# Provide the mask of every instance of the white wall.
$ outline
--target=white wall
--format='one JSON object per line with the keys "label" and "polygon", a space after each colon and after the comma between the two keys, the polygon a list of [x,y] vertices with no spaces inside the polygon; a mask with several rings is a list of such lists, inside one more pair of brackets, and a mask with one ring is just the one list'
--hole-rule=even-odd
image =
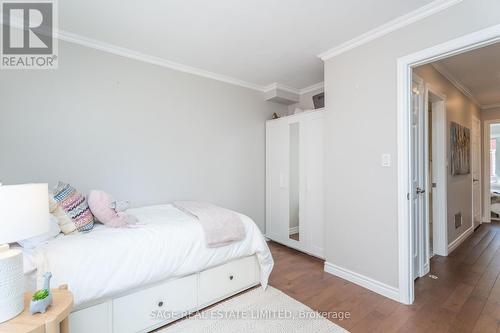
{"label": "white wall", "polygon": [[[398,287],[397,165],[397,58],[495,24],[500,23],[500,2],[496,0],[466,0],[432,16],[341,54],[325,62],[326,132],[326,261],[394,287]],[[390,168],[381,168],[381,157],[382,153],[391,153],[393,162]]]}
{"label": "white wall", "polygon": [[102,189],[123,200],[130,200],[134,206],[167,202],[178,199],[206,200],[248,214],[264,229],[265,189],[265,120],[270,119],[273,112],[285,113],[286,106],[263,101],[262,93],[255,91],[125,58],[67,43],[60,42],[59,69],[50,71],[1,71],[0,76],[0,181],[6,184],[33,182],[47,182],[53,185],[59,180],[67,181],[85,193],[92,189]]}

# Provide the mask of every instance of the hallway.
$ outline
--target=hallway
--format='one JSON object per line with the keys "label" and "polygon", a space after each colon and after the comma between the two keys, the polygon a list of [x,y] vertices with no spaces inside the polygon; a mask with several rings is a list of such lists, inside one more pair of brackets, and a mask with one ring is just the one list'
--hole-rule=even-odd
{"label": "hallway", "polygon": [[416,280],[416,300],[412,306],[403,305],[323,271],[323,261],[288,248],[273,242],[269,244],[275,260],[275,267],[270,280],[270,284],[312,308],[319,311],[350,311],[350,319],[332,320],[352,332],[467,332],[496,333],[500,332],[500,223],[483,224],[448,257],[435,256],[431,261],[431,274],[438,276],[438,280],[427,276]]}

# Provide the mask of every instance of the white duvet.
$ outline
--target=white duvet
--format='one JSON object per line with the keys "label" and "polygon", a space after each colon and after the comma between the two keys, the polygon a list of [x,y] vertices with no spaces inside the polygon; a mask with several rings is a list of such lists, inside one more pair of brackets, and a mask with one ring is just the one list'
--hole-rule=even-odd
{"label": "white duvet", "polygon": [[261,284],[265,288],[274,263],[271,254],[263,236],[258,228],[250,218],[240,214],[245,227],[246,235],[244,240],[218,248],[210,248],[206,246],[202,228],[196,219],[182,212],[171,205],[158,205],[127,210],[129,214],[135,215],[141,224],[133,228],[113,229],[99,225],[90,232],[58,237],[37,249],[35,256],[37,275],[37,285],[41,285],[41,275],[46,271],[52,271],[52,287],[67,283],[74,296],[76,306],[126,292],[156,282],[197,272],[240,257],[257,254],[261,269]]}

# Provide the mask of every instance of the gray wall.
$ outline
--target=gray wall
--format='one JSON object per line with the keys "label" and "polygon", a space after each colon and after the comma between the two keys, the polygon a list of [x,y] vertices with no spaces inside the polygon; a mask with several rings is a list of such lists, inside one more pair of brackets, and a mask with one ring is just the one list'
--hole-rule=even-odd
{"label": "gray wall", "polygon": [[[446,96],[447,134],[447,149],[448,161],[451,161],[450,134],[450,125],[452,121],[472,130],[472,121],[473,117],[480,119],[480,110],[470,99],[463,94],[444,77],[430,65],[425,65],[414,68],[414,72],[437,91]],[[452,175],[448,169],[447,182],[447,216],[448,244],[452,243],[456,239],[472,226],[472,174],[464,175]],[[455,228],[454,215],[461,212],[463,221],[462,226]],[[471,156],[471,166],[472,164],[472,154]]]}
{"label": "gray wall", "polygon": [[0,76],[0,181],[6,184],[33,182],[47,182],[52,186],[59,180],[69,182],[85,193],[92,189],[102,189],[123,200],[130,200],[134,206],[169,202],[178,199],[208,200],[249,215],[264,230],[265,190],[265,120],[270,119],[273,112],[286,113],[286,106],[264,101],[260,92],[152,65],[60,41],[59,69],[50,71],[1,71]]}
{"label": "gray wall", "polygon": [[[397,164],[397,58],[432,46],[495,24],[500,23],[500,0],[466,0],[439,13],[337,56],[325,62],[326,128],[326,261],[394,287],[398,287]],[[381,168],[381,157],[382,153],[391,153],[393,162],[390,168]]]}

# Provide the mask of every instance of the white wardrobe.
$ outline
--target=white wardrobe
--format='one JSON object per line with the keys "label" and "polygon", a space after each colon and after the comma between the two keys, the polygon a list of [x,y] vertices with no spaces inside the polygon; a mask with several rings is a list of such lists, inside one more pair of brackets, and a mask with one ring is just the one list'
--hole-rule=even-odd
{"label": "white wardrobe", "polygon": [[266,126],[266,237],[277,242],[324,259],[324,245],[325,241],[324,218],[324,110],[314,110],[295,115],[267,121]]}

